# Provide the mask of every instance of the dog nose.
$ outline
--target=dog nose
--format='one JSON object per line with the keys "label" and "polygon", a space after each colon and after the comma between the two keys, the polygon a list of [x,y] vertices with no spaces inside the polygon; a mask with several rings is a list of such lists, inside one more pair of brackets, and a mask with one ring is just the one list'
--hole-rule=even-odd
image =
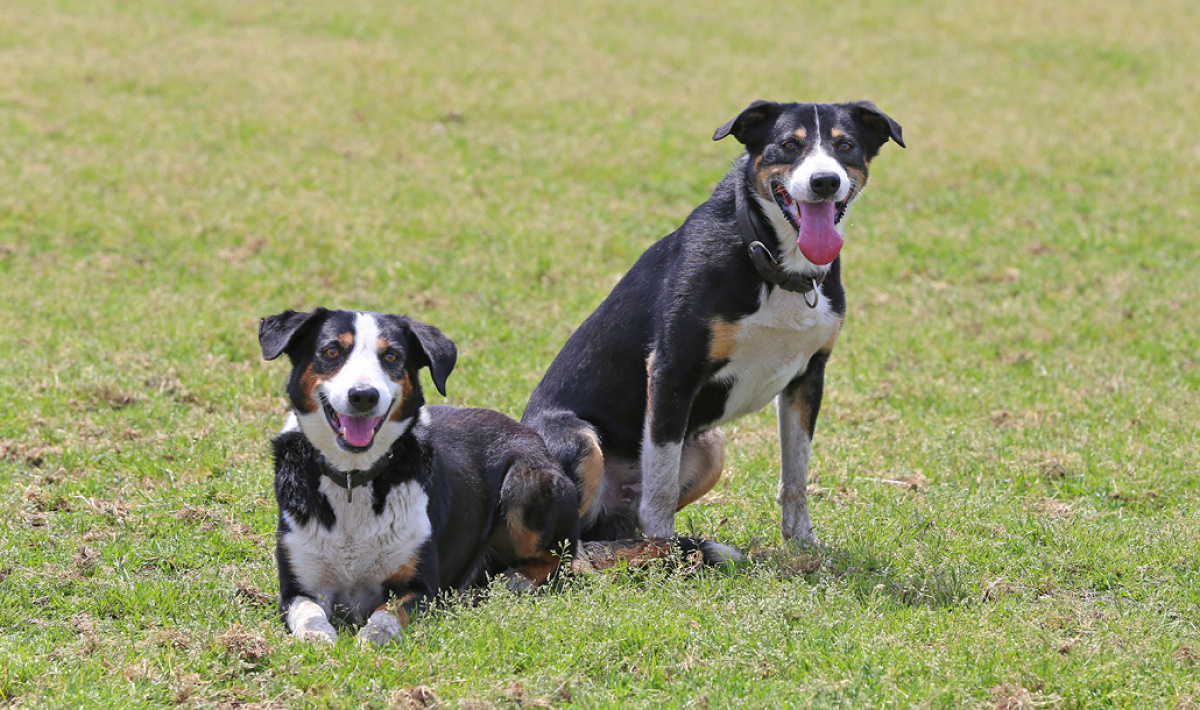
{"label": "dog nose", "polygon": [[360,411],[372,409],[379,403],[379,393],[374,387],[360,386],[350,389],[347,395],[350,405],[355,409]]}
{"label": "dog nose", "polygon": [[810,186],[813,193],[819,198],[827,198],[831,197],[839,190],[841,182],[840,178],[836,173],[830,172],[819,172],[813,174],[810,179]]}

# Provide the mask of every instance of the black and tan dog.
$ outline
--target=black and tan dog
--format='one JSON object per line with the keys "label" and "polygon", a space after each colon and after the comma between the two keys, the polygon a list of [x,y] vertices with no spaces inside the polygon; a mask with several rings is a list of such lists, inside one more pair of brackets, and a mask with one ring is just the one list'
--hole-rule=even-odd
{"label": "black and tan dog", "polygon": [[889,139],[903,146],[901,126],[869,102],[841,104],[785,104],[756,101],[713,134],[716,141],[732,134],[746,149],[707,201],[696,209],[678,230],[652,245],[564,346],[529,401],[522,421],[538,431],[580,489],[583,539],[618,539],[640,530],[653,538],[673,537],[675,511],[702,496],[719,479],[724,457],[721,425],[776,401],[782,454],[781,502],[783,537],[815,542],[806,494],[811,442],[821,402],[825,365],[842,326],[846,305],[840,274],[841,234],[837,225],[867,182],[869,163]]}
{"label": "black and tan dog", "polygon": [[286,426],[274,440],[275,488],[279,511],[276,548],[280,585],[280,614],[296,636],[334,642],[338,636],[330,621],[335,616],[363,625],[358,639],[382,644],[395,636],[413,614],[442,591],[467,588],[483,580],[484,573],[509,569],[537,585],[558,567],[560,553],[571,553],[578,535],[577,492],[535,433],[501,414],[487,410],[425,405],[417,371],[428,366],[435,385],[441,393],[457,358],[456,347],[440,330],[405,316],[318,308],[306,313],[287,311],[261,320],[259,334],[262,356],[269,361],[286,352],[293,366],[286,389],[293,409]]}

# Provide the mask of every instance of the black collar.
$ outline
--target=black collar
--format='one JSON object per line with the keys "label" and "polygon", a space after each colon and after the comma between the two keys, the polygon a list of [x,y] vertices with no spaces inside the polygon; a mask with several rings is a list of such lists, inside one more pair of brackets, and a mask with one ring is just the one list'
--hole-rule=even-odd
{"label": "black collar", "polygon": [[824,274],[817,276],[790,273],[782,268],[766,244],[773,240],[762,236],[761,218],[757,210],[751,208],[747,203],[745,194],[748,188],[744,178],[735,181],[734,187],[738,230],[747,248],[749,257],[759,275],[766,281],[775,285],[784,290],[803,294],[812,293],[814,299],[810,302],[805,294],[805,304],[814,309],[819,303],[819,293],[817,289],[824,280]]}
{"label": "black collar", "polygon": [[404,441],[411,428],[396,439],[388,450],[368,469],[357,469],[344,471],[333,466],[324,455],[316,450],[315,459],[319,472],[337,485],[347,490],[348,500],[352,501],[353,489],[364,485],[380,477],[388,469],[399,450],[404,445]]}

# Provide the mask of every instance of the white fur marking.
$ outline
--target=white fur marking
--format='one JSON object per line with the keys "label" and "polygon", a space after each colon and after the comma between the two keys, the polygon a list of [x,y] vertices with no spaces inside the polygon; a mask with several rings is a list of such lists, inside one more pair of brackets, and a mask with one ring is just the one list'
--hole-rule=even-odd
{"label": "white fur marking", "polygon": [[359,623],[386,600],[381,583],[406,565],[414,564],[421,547],[432,534],[428,511],[428,496],[417,481],[407,481],[391,488],[379,516],[373,510],[373,482],[365,485],[352,497],[326,477],[322,477],[318,488],[332,506],[336,521],[331,531],[327,530],[314,518],[302,527],[288,516],[287,521],[291,531],[284,536],[282,542],[301,587],[314,595],[325,608],[345,607],[349,616]]}
{"label": "white fur marking", "polygon": [[818,172],[833,172],[840,177],[840,188],[830,201],[839,202],[848,198],[850,190],[850,179],[844,167],[832,156],[825,152],[824,147],[818,142],[813,151],[800,162],[793,170],[785,186],[792,198],[799,202],[818,202],[827,200],[820,199],[811,191],[811,177]]}
{"label": "white fur marking", "polygon": [[397,616],[384,608],[380,608],[373,613],[366,624],[358,631],[357,639],[360,644],[369,643],[378,646],[384,645],[400,634],[401,626]]}
{"label": "white fur marking", "polygon": [[[400,393],[400,385],[386,375],[379,361],[378,344],[380,327],[371,314],[358,312],[355,319],[355,340],[350,356],[337,374],[319,386],[318,391],[338,413],[350,413],[348,391],[357,385],[373,386],[380,394],[379,403],[372,414],[376,416],[388,416]],[[330,465],[341,471],[368,470],[412,424],[411,418],[396,422],[389,419],[380,426],[370,449],[358,453],[346,451],[337,442],[337,435],[330,425],[322,407],[311,413],[294,412],[300,428],[312,444],[323,454]]]}
{"label": "white fur marking", "polygon": [[296,597],[292,601],[287,617],[287,625],[299,639],[312,640],[336,643],[337,637],[336,631],[328,620],[328,611],[316,602],[308,598]]}
{"label": "white fur marking", "polygon": [[778,500],[782,509],[782,535],[788,539],[797,539],[810,543],[818,543],[814,533],[807,502],[807,479],[811,454],[811,438],[802,425],[800,414],[781,394],[777,399],[778,426],[781,450],[781,480]]}
{"label": "white fur marking", "polygon": [[736,344],[728,362],[713,378],[733,382],[722,416],[713,426],[720,425],[761,409],[791,381],[803,373],[813,354],[830,341],[840,325],[841,318],[831,310],[828,298],[821,297],[816,308],[810,308],[805,304],[804,295],[773,288],[758,310],[738,323]]}
{"label": "white fur marking", "polygon": [[643,533],[650,537],[667,538],[674,536],[674,518],[679,500],[679,474],[682,451],[682,442],[670,442],[661,446],[654,445],[650,432],[651,417],[647,415],[644,429],[641,459],[643,477],[642,482],[642,492],[639,510],[639,521]]}

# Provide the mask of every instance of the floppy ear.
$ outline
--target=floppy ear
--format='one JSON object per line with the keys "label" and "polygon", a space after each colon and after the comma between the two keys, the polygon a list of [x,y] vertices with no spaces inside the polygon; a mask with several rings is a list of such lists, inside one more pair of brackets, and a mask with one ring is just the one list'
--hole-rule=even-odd
{"label": "floppy ear", "polygon": [[737,116],[716,130],[713,136],[714,142],[732,134],[740,143],[747,144],[747,133],[768,118],[778,113],[779,109],[778,103],[761,100],[757,100],[752,103]]}
{"label": "floppy ear", "polygon": [[418,349],[423,359],[418,361],[419,366],[429,365],[432,380],[439,393],[446,395],[445,383],[455,366],[457,358],[457,349],[454,343],[436,327],[408,318],[408,325],[418,345]]}
{"label": "floppy ear", "polygon": [[300,314],[290,309],[278,314],[262,318],[259,327],[259,339],[263,358],[267,360],[274,360],[290,346],[301,332],[317,317],[327,312],[326,308],[318,308],[310,312]]}
{"label": "floppy ear", "polygon": [[877,108],[873,102],[867,101],[860,101],[849,104],[853,116],[875,135],[878,141],[878,146],[882,146],[890,138],[902,148],[906,147],[902,137],[902,130],[900,125],[890,117]]}

